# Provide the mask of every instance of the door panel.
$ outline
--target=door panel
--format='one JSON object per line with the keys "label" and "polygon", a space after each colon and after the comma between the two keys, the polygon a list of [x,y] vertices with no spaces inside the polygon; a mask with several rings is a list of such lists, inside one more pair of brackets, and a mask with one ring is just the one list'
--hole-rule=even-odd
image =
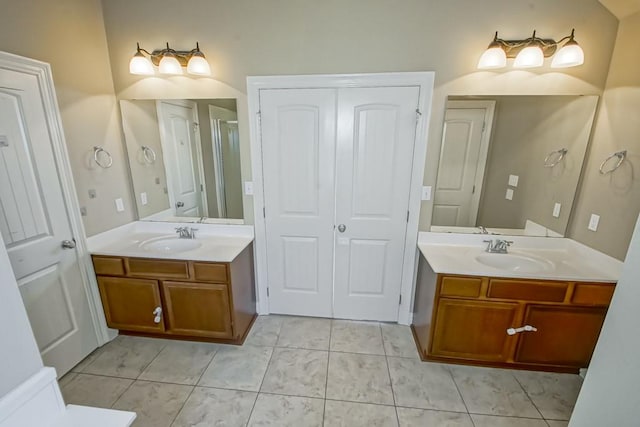
{"label": "door panel", "polygon": [[477,213],[480,188],[473,188],[477,183],[478,162],[481,152],[482,131],[486,109],[470,109],[450,109],[446,110],[442,145],[434,201],[433,224],[441,226],[475,226]]}
{"label": "door panel", "polygon": [[[201,183],[200,181],[199,159],[194,127],[195,121],[195,106],[179,105],[168,102],[158,102],[161,120],[160,121],[164,159],[168,175],[168,184],[172,202],[177,216],[198,217],[204,215]],[[180,207],[175,204],[182,203],[185,205]]]}
{"label": "door panel", "polygon": [[52,141],[37,77],[1,68],[0,73],[0,228],[28,315],[45,364],[56,368],[59,376],[65,373],[98,346],[76,251],[62,249],[61,242],[73,238],[52,146]]}
{"label": "door panel", "polygon": [[264,195],[265,199],[267,243],[267,273],[270,296],[270,309],[272,313],[293,314],[332,317],[334,195],[335,137],[336,90],[331,89],[283,90],[264,90],[260,92]]}
{"label": "door panel", "polygon": [[356,88],[339,90],[338,115],[338,146],[336,160],[336,224],[344,224],[345,232],[338,231],[335,250],[334,316],[340,318],[346,318],[397,321],[403,260],[416,122],[416,108],[418,104],[419,87],[402,87],[398,88]]}

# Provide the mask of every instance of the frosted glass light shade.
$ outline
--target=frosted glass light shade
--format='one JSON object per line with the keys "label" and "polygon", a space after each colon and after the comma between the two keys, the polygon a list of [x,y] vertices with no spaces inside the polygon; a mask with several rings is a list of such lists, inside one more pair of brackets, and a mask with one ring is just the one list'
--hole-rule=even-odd
{"label": "frosted glass light shade", "polygon": [[538,46],[528,46],[521,50],[516,57],[514,63],[514,68],[530,68],[539,67],[543,65],[544,61],[544,55],[542,49]]}
{"label": "frosted glass light shade", "polygon": [[187,65],[187,73],[194,75],[207,76],[211,75],[211,70],[209,64],[202,53],[196,51],[190,59]]}
{"label": "frosted glass light shade", "polygon": [[159,63],[159,72],[163,74],[168,74],[179,75],[183,74],[182,68],[179,62],[174,55],[170,54],[165,54],[162,58]]}
{"label": "frosted glass light shade", "polygon": [[484,52],[479,60],[477,67],[479,69],[496,69],[505,67],[507,62],[506,54],[504,50],[500,47],[490,47]]}
{"label": "frosted glass light shade", "polygon": [[151,61],[147,58],[142,54],[142,53],[138,52],[131,58],[129,66],[129,70],[131,74],[140,75],[154,75],[154,70]]}
{"label": "frosted glass light shade", "polygon": [[564,68],[576,66],[584,64],[584,53],[581,47],[575,42],[568,42],[555,54],[551,64],[551,68]]}

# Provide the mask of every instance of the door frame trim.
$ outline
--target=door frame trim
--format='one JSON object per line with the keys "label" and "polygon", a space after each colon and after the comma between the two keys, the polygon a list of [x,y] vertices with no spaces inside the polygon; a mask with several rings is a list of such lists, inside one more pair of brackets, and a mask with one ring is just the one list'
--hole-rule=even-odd
{"label": "door frame trim", "polygon": [[80,212],[80,206],[74,181],[59,107],[50,65],[44,62],[0,51],[0,68],[33,76],[37,79],[45,116],[50,133],[53,152],[68,218],[73,235],[76,241],[76,251],[78,258],[82,282],[87,298],[98,347],[113,339],[109,332],[104,314],[91,259],[87,244],[87,238]]}
{"label": "door frame trim", "polygon": [[247,87],[250,131],[251,161],[254,192],[255,261],[256,275],[257,309],[259,314],[269,314],[269,310],[267,273],[266,226],[263,214],[264,204],[263,167],[262,145],[260,127],[260,90],[269,89],[340,88],[407,86],[416,86],[420,88],[418,107],[421,114],[417,115],[417,119],[409,201],[409,214],[405,238],[403,267],[401,289],[401,302],[399,308],[398,323],[407,325],[412,322],[412,311],[415,288],[415,272],[417,264],[417,244],[421,203],[421,193],[424,176],[425,162],[429,144],[427,134],[431,111],[435,73],[431,71],[425,72],[408,72],[361,74],[309,75],[253,76],[247,77]]}

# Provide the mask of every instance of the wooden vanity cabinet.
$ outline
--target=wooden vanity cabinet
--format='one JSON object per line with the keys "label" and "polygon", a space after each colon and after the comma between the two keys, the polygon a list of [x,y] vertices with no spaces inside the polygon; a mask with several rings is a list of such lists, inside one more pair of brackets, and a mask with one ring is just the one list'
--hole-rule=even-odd
{"label": "wooden vanity cabinet", "polygon": [[[429,266],[421,265],[419,268],[413,331],[422,359],[456,363],[555,371],[574,372],[588,365],[595,346],[615,287],[614,283],[590,283],[463,276],[436,274],[429,270]],[[507,329],[520,327],[525,325],[534,326],[538,330],[508,335]],[[427,294],[430,281],[434,282],[431,288],[431,299]]]}
{"label": "wooden vanity cabinet", "polygon": [[242,344],[256,315],[252,248],[250,244],[230,263],[119,257],[96,255],[92,257],[108,326],[126,333],[159,336],[168,338],[201,340]]}

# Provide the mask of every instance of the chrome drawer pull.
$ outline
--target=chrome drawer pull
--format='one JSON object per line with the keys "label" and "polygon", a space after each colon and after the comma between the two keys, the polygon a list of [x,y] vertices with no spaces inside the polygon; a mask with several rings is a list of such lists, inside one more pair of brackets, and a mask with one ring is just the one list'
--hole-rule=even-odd
{"label": "chrome drawer pull", "polygon": [[508,328],[507,330],[507,334],[510,335],[515,335],[516,333],[525,332],[525,331],[530,332],[536,332],[537,328],[533,326],[529,325],[525,325],[525,326],[517,328]]}

